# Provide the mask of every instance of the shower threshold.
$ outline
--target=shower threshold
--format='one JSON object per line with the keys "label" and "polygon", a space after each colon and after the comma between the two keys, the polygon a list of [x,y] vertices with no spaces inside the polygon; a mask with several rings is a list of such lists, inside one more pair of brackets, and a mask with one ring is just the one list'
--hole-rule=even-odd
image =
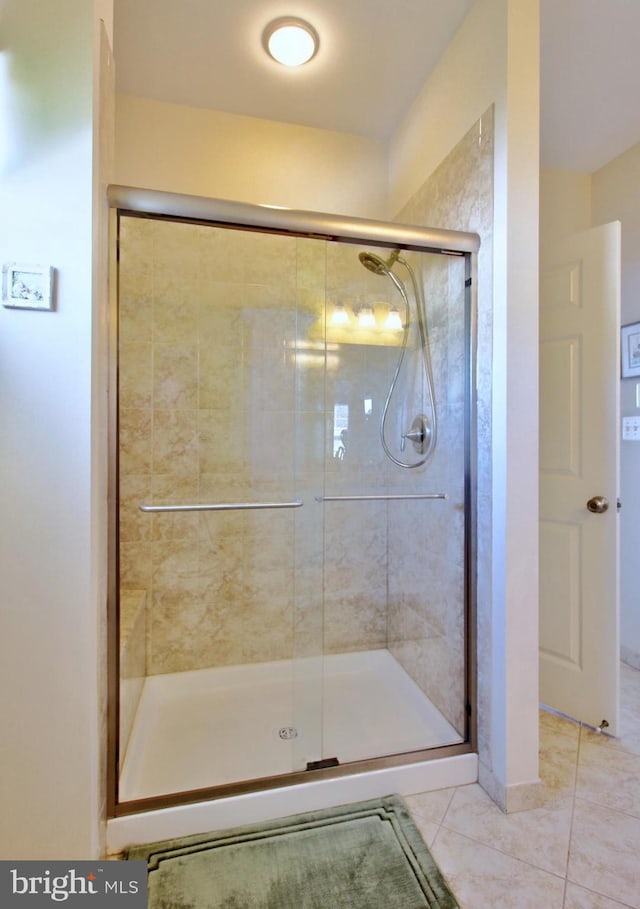
{"label": "shower threshold", "polygon": [[120,778],[120,802],[292,773],[325,758],[337,758],[340,764],[460,743],[461,736],[417,686],[388,650],[372,650],[296,660],[243,665],[150,676],[145,679]]}

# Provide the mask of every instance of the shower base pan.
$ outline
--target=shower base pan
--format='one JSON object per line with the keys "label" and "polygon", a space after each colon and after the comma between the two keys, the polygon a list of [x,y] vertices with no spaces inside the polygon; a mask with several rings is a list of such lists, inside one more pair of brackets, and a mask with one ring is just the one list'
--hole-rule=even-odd
{"label": "shower base pan", "polygon": [[462,742],[459,735],[386,649],[312,658],[200,670],[149,677],[145,680],[120,779],[120,801],[131,801],[172,793],[280,775],[306,769],[308,763],[335,757],[341,764]]}
{"label": "shower base pan", "polygon": [[[129,846],[254,823],[396,793],[406,795],[469,784],[478,781],[478,755],[470,751],[435,754],[422,760],[411,754],[402,762],[401,752],[461,742],[460,737],[386,649],[377,650],[323,658],[324,683],[318,687],[318,661],[302,660],[204,670],[146,678],[124,763],[120,788],[120,802],[273,774],[288,773],[306,757],[316,758],[319,745],[323,756],[336,756],[343,766],[349,761],[392,754],[401,756],[388,766],[348,771],[335,776],[310,772],[308,782],[270,787],[163,807],[134,809],[107,820],[106,853],[115,857]],[[297,737],[280,739],[280,729],[295,725]]]}

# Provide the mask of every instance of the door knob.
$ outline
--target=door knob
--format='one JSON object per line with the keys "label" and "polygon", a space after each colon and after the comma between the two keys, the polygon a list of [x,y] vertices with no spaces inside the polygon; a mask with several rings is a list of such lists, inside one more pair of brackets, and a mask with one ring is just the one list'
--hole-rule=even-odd
{"label": "door knob", "polygon": [[607,498],[603,496],[595,496],[588,500],[586,507],[590,512],[598,514],[605,513],[609,507],[609,503]]}

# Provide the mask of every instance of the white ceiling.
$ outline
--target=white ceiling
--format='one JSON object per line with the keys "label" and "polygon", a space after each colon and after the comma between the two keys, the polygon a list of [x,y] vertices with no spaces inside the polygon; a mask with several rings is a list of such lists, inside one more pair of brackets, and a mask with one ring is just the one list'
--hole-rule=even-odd
{"label": "white ceiling", "polygon": [[[384,140],[392,134],[475,0],[221,0],[115,0],[115,50],[118,91],[175,103],[353,133]],[[541,152],[544,165],[590,173],[640,140],[640,0],[542,0]],[[261,45],[262,30],[273,18],[293,14],[309,20],[320,34],[321,48],[314,60],[295,71],[279,66],[268,58]]]}
{"label": "white ceiling", "polygon": [[[119,91],[165,101],[387,139],[396,126],[475,0],[350,0],[185,0],[115,0],[115,55]],[[284,68],[269,58],[261,44],[263,30],[272,19],[293,14],[310,22],[320,35],[320,49],[315,58],[299,69]]]}

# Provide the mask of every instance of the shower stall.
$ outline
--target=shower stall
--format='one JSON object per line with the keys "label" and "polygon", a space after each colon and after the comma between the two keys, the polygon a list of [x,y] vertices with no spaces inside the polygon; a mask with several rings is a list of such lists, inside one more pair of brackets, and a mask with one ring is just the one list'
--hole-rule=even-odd
{"label": "shower stall", "polygon": [[109,807],[112,816],[340,778],[469,753],[475,750],[474,269],[478,238],[468,234],[111,187],[112,239],[111,500]]}

